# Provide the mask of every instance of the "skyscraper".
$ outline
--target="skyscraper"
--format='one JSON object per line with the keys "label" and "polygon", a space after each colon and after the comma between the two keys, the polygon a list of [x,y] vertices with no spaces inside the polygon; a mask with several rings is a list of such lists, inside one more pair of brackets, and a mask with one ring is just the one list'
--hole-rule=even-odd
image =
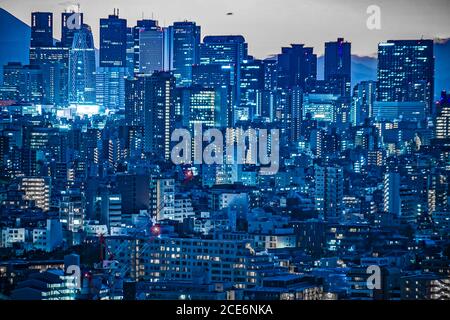
{"label": "skyscraper", "polygon": [[435,123],[435,137],[438,139],[450,139],[450,95],[445,92],[442,92],[440,100],[436,103],[437,107],[436,114],[437,112]]}
{"label": "skyscraper", "polygon": [[195,65],[192,69],[192,86],[200,86],[204,88],[212,88],[219,92],[222,98],[220,102],[221,104],[220,109],[224,112],[226,112],[226,121],[225,126],[231,125],[233,116],[232,112],[233,112],[232,106],[235,99],[233,87],[230,83],[231,79],[231,70],[226,66],[222,66],[218,64],[210,64],[206,65]]}
{"label": "skyscraper", "polygon": [[125,105],[125,78],[127,74],[127,67],[98,67],[96,74],[96,103],[104,107],[112,110],[116,110],[123,109]]}
{"label": "skyscraper", "polygon": [[230,69],[231,77],[231,84],[234,89],[234,97],[235,95],[234,105],[237,106],[240,104],[240,67],[242,63],[248,57],[248,46],[243,36],[239,35],[223,35],[219,36],[207,36],[203,39],[203,43],[200,47],[200,64],[216,64]]}
{"label": "skyscraper", "polygon": [[262,60],[251,59],[253,60],[244,60],[241,66],[241,79],[240,88],[241,86],[240,95],[241,93],[240,102],[240,106],[246,114],[248,119],[252,119],[254,116],[261,115],[262,91],[264,88],[264,66]]}
{"label": "skyscraper", "polygon": [[114,9],[114,14],[100,20],[100,67],[125,67],[126,65],[127,32],[127,20],[119,18],[119,12]]}
{"label": "skyscraper", "polygon": [[91,29],[88,25],[84,25],[74,34],[73,45],[70,51],[69,74],[69,101],[73,103],[96,103],[96,98],[95,89],[96,85],[95,72],[95,51]]}
{"label": "skyscraper", "polygon": [[126,85],[127,89],[126,96],[127,96],[125,108],[127,123],[133,125],[144,125],[144,151],[151,154],[164,157],[166,159],[170,159],[170,148],[171,144],[170,139],[174,123],[175,105],[175,79],[169,72],[156,72],[151,75],[138,75],[133,79],[126,79]]}
{"label": "skyscraper", "polygon": [[373,107],[376,100],[376,81],[363,81],[354,86],[353,95],[351,110],[351,121],[354,126],[360,125],[364,123],[365,119],[373,117]]}
{"label": "skyscraper", "polygon": [[337,88],[343,96],[350,96],[351,88],[351,43],[345,42],[343,38],[338,38],[336,42],[325,42],[325,58],[324,75],[325,81],[327,81]]}
{"label": "skyscraper", "polygon": [[138,36],[139,55],[138,59],[139,63],[139,73],[151,74],[156,71],[164,71],[164,33],[162,28],[158,26],[157,21],[151,20],[146,20],[149,24],[145,27],[139,29]]}
{"label": "skyscraper", "polygon": [[190,86],[192,83],[192,66],[200,63],[200,51],[201,27],[197,26],[195,22],[184,21],[182,22],[176,22],[171,26],[169,28],[169,47],[170,53],[169,57],[170,69],[172,70],[175,77],[177,86]]}
{"label": "skyscraper", "polygon": [[431,112],[434,88],[434,67],[433,44],[433,40],[391,40],[379,44],[378,49],[378,68],[377,72],[378,82],[378,88],[377,101],[384,102],[421,102],[425,103],[426,112]]}
{"label": "skyscraper", "polygon": [[317,74],[317,56],[313,52],[313,48],[306,47],[302,44],[294,44],[289,47],[283,47],[281,54],[277,54],[277,65],[276,69],[277,79],[276,78],[277,87],[282,89],[291,88],[298,86],[304,89],[308,81],[316,80]]}
{"label": "skyscraper", "polygon": [[323,166],[315,165],[315,207],[319,214],[326,220],[332,220],[341,217],[342,213],[343,185],[344,176],[343,173],[343,168],[338,166]]}
{"label": "skyscraper", "polygon": [[31,15],[31,42],[30,47],[49,47],[53,46],[53,13],[49,12],[33,12]]}
{"label": "skyscraper", "polygon": [[204,88],[197,86],[184,88],[180,89],[180,100],[182,113],[183,125],[193,131],[194,124],[202,124],[204,128],[221,127],[226,127],[226,120],[227,112],[220,107],[224,105],[221,100],[228,98],[221,95],[222,91],[211,88]]}
{"label": "skyscraper", "polygon": [[71,48],[73,43],[74,35],[83,25],[83,13],[73,12],[62,12],[61,15],[61,46]]}

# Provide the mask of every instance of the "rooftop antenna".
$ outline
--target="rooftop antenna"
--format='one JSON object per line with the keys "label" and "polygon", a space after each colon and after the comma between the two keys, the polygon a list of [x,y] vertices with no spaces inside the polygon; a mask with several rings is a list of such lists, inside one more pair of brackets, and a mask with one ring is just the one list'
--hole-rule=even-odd
{"label": "rooftop antenna", "polygon": [[117,15],[119,18],[119,8],[117,8]]}

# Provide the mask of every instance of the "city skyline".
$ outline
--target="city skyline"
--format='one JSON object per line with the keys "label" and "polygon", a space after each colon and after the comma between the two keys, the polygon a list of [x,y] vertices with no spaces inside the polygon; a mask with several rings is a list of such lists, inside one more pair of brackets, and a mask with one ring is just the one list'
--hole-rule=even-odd
{"label": "city skyline", "polygon": [[[128,25],[132,26],[141,18],[158,20],[160,25],[166,27],[174,22],[186,20],[195,22],[202,27],[202,36],[222,34],[243,34],[249,44],[249,53],[258,58],[264,58],[278,53],[278,48],[294,43],[302,43],[315,48],[317,55],[323,55],[325,42],[341,37],[353,43],[352,51],[354,55],[375,57],[377,50],[377,43],[393,39],[415,39],[420,38],[443,39],[450,38],[450,21],[445,17],[450,8],[450,2],[443,0],[432,0],[433,5],[428,2],[398,0],[394,1],[379,0],[375,2],[370,0],[357,1],[351,0],[332,1],[328,0],[316,1],[297,1],[283,0],[258,6],[258,0],[220,2],[210,8],[205,0],[196,0],[191,2],[181,1],[162,2],[158,1],[150,3],[140,0],[131,0],[134,5],[124,7],[122,1],[110,1],[106,7],[90,1],[73,1],[44,0],[37,3],[28,0],[22,1],[1,0],[0,6],[27,24],[30,25],[29,11],[53,11],[55,26],[60,24],[60,12],[79,3],[81,7],[81,12],[86,12],[84,22],[91,26],[93,32],[95,47],[98,48],[99,40],[99,19],[107,17],[117,7],[120,11],[120,17],[127,20]],[[369,5],[378,5],[381,10],[381,30],[368,30],[365,22],[369,16],[365,11]],[[60,39],[60,29],[55,27],[54,37]],[[278,40],[268,42],[269,38]],[[317,15],[324,15],[318,20]],[[324,19],[330,23],[323,24]],[[178,13],[184,11],[184,16]],[[270,29],[266,26],[270,22]]]}
{"label": "city skyline", "polygon": [[[236,32],[211,32],[205,20],[194,18],[184,22],[157,23],[148,19],[129,21],[114,0],[109,14],[95,6],[81,14],[30,8],[30,27],[5,10],[0,8],[0,138],[0,300],[203,300],[245,300],[245,306],[235,304],[233,314],[260,314],[259,301],[302,300],[450,300],[450,90],[450,45],[428,37],[405,39],[401,24],[410,7],[396,13],[396,34],[376,42],[376,58],[358,57],[354,47],[374,40],[364,32],[379,24],[376,20],[358,27],[362,33],[357,39],[344,31],[345,23],[334,29],[323,2],[318,5],[307,0],[298,3],[311,11],[321,26],[310,33],[314,40],[299,39],[278,47],[270,59],[259,59],[251,49],[287,40],[272,34],[278,22],[267,23],[257,34],[265,33],[264,41],[249,37],[246,26],[235,24]],[[272,4],[249,1],[255,13],[270,14]],[[359,5],[342,0],[347,17],[359,16]],[[203,11],[198,8],[205,0],[192,0],[192,10],[201,17]],[[290,19],[284,23],[286,36],[293,30]],[[208,307],[198,307],[196,313],[218,312]],[[237,11],[227,8],[225,15],[232,20]],[[423,34],[433,33],[433,28],[419,26]],[[191,314],[185,304],[176,314]],[[432,22],[424,11],[424,22]],[[100,41],[95,45],[95,29]],[[448,31],[441,23],[438,30]],[[333,19],[341,19],[337,10]]]}

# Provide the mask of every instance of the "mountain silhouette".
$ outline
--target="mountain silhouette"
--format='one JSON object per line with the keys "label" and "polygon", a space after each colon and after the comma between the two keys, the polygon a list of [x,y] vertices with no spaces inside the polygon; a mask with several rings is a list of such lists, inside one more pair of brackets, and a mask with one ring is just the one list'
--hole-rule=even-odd
{"label": "mountain silhouette", "polygon": [[3,83],[3,65],[9,62],[20,62],[23,64],[29,64],[29,49],[31,33],[30,27],[25,23],[0,7],[0,83]]}

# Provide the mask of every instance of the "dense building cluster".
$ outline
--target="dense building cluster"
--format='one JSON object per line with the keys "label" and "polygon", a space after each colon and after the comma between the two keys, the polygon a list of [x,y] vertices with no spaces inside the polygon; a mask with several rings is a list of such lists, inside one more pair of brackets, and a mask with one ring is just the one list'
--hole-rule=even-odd
{"label": "dense building cluster", "polygon": [[[201,35],[201,26],[186,20],[163,28],[155,20],[140,20],[132,27],[118,12],[100,20],[99,49],[95,48],[91,27],[83,22],[83,12],[62,12],[61,41],[53,39],[53,12],[32,12],[29,65],[12,61],[3,66],[3,82],[0,86],[0,298],[23,299],[220,299],[225,300],[450,299],[450,214],[449,208],[450,134],[450,93],[435,98],[433,40],[390,40],[379,44],[377,78],[352,85],[351,44],[342,38],[325,43],[323,76],[317,74],[318,57],[313,48],[298,43],[281,49],[281,53],[261,61],[249,55],[247,42],[242,35]],[[277,147],[276,172],[261,174],[262,161],[238,163],[225,160],[235,153],[215,151],[224,161],[220,163],[173,163],[173,131],[184,128],[195,134],[196,126],[217,131],[249,145],[239,134],[254,129],[280,130],[278,145],[270,144],[272,155]],[[206,147],[208,139],[192,140],[193,149]],[[253,158],[256,149],[247,148],[244,158]]]}

